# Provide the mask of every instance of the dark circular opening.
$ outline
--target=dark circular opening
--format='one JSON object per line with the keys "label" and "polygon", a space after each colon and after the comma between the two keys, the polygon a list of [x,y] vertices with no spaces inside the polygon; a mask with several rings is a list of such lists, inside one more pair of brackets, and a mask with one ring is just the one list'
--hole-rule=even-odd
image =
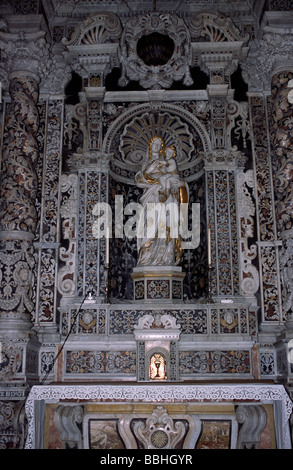
{"label": "dark circular opening", "polygon": [[137,43],[137,52],[138,56],[142,59],[145,64],[149,66],[158,66],[165,65],[169,61],[173,54],[175,46],[174,41],[168,36],[155,32],[148,35],[145,35],[140,38]]}

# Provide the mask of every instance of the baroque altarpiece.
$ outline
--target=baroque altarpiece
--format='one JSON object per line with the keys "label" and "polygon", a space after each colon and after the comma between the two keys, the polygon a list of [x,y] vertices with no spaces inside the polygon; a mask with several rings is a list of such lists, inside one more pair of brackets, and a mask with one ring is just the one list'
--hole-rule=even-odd
{"label": "baroque altarpiece", "polygon": [[[1,138],[0,248],[0,448],[190,449],[213,448],[292,448],[291,429],[293,366],[293,202],[292,185],[293,59],[293,1],[193,1],[54,0],[2,1],[0,15]],[[144,229],[150,222],[136,214],[147,202],[157,203],[166,216],[166,237],[158,238],[159,224],[153,224],[149,237],[139,239],[136,229],[140,220]],[[172,233],[176,220],[166,208],[167,203],[185,204],[186,237]]]}

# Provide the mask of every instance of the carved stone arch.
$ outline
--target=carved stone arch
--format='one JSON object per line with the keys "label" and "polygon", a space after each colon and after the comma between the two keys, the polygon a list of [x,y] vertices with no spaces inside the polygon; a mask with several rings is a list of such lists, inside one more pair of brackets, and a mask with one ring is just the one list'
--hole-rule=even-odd
{"label": "carved stone arch", "polygon": [[167,103],[161,105],[160,109],[155,109],[149,104],[141,104],[131,108],[116,119],[109,128],[103,142],[103,153],[112,154],[112,163],[111,172],[113,176],[129,184],[133,184],[133,179],[136,172],[140,170],[144,160],[147,155],[149,139],[154,135],[159,134],[164,138],[166,145],[175,145],[177,149],[179,170],[184,172],[184,177],[187,182],[196,178],[197,173],[202,171],[200,151],[205,152],[211,150],[211,142],[207,130],[197,117],[180,106]]}
{"label": "carved stone arch", "polygon": [[[130,162],[127,158],[123,159],[121,151],[121,139],[125,137],[124,131],[132,131],[131,126],[139,124],[138,119],[143,119],[146,125],[148,114],[159,116],[163,119],[167,118],[178,132],[185,132],[186,144],[188,150],[190,134],[200,144],[198,149],[191,149],[191,157],[189,161],[186,150],[186,161],[178,165],[181,177],[189,185],[189,206],[188,215],[191,223],[192,203],[200,203],[201,218],[202,222],[205,217],[206,203],[204,155],[211,150],[211,142],[207,131],[204,126],[195,115],[182,107],[169,103],[163,103],[158,107],[154,107],[150,102],[130,107],[112,122],[104,138],[102,146],[102,154],[110,157],[108,196],[108,201],[112,208],[113,214],[120,214],[127,222],[131,219],[123,213],[124,209],[129,203],[138,202],[141,194],[140,189],[136,185],[134,180],[136,173],[142,169],[142,161]],[[133,286],[130,274],[137,263],[137,247],[136,238],[124,237],[122,241],[112,237],[111,246],[111,251],[122,253],[126,268],[122,270],[121,265],[113,263],[111,269],[111,279],[122,279],[119,286],[114,280],[111,286],[110,297],[124,300],[133,299]],[[196,296],[194,288],[200,284],[192,276],[185,281],[185,290],[189,299]],[[196,265],[201,255],[199,250],[192,250],[192,256]],[[149,141],[147,138],[143,142],[145,148],[144,154],[147,158]],[[132,132],[134,146],[132,150],[135,151],[137,133]],[[117,195],[122,202],[123,211],[119,213],[120,207]],[[164,127],[167,134],[163,136],[168,138],[169,129]],[[199,275],[193,274],[199,277],[204,275],[201,270]],[[156,133],[157,128],[154,128],[154,136]],[[173,142],[166,139],[170,145]],[[205,239],[201,237],[203,245]]]}

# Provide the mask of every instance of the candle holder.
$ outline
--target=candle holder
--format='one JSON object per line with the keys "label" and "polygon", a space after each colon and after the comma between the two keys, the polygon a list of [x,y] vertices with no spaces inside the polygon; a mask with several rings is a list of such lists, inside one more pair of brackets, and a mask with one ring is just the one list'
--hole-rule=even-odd
{"label": "candle holder", "polygon": [[208,293],[206,299],[206,303],[214,303],[214,301],[212,297],[211,290],[211,276],[213,267],[210,263],[208,266]]}

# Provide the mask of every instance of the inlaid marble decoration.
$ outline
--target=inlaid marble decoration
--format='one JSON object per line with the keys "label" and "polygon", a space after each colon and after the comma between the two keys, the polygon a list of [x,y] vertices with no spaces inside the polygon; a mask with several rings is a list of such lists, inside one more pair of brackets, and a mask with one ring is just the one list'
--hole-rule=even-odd
{"label": "inlaid marble decoration", "polygon": [[118,431],[118,419],[91,419],[88,421],[89,443],[89,449],[125,449],[124,445]]}
{"label": "inlaid marble decoration", "polygon": [[41,149],[46,152],[42,156],[42,161],[39,165],[39,174],[41,178],[39,182],[41,192],[40,196],[42,200],[37,202],[40,204],[40,222],[38,232],[36,239],[40,243],[39,247],[38,270],[40,274],[38,281],[37,309],[38,321],[44,323],[55,322],[56,318],[56,282],[57,266],[59,254],[55,243],[59,240],[59,197],[61,158],[62,131],[63,113],[63,100],[52,100],[43,105],[42,110],[46,109],[46,130],[43,130],[44,134],[39,133],[38,139],[41,143]]}
{"label": "inlaid marble decoration", "polygon": [[3,147],[1,181],[0,198],[0,230],[20,230],[34,234],[36,229],[37,221],[37,211],[35,205],[35,199],[37,191],[37,178],[35,167],[39,156],[38,145],[36,139],[39,123],[38,111],[36,103],[38,98],[38,84],[36,79],[28,75],[24,75],[19,77],[14,77],[10,82],[10,90],[11,100],[6,119]]}
{"label": "inlaid marble decoration", "polygon": [[[176,321],[181,327],[182,334],[207,334],[207,313],[205,309],[189,309],[179,310],[173,309],[175,310],[164,310],[164,313],[170,314],[176,318]],[[134,328],[138,323],[139,318],[143,315],[149,313],[147,310],[126,310],[114,309],[110,313],[109,333],[113,335],[124,334],[133,334]]]}
{"label": "inlaid marble decoration", "polygon": [[216,449],[229,449],[230,447],[231,421],[225,420],[206,420],[206,419],[202,421],[202,432],[200,436],[199,440],[196,445],[196,449],[209,449],[207,450]]}
{"label": "inlaid marble decoration", "polygon": [[247,375],[251,373],[250,356],[250,352],[246,350],[223,351],[223,350],[206,351],[179,351],[179,372],[182,377],[191,374],[202,375],[211,374],[215,375],[220,374],[240,374]]}
{"label": "inlaid marble decoration", "polygon": [[261,95],[250,97],[250,109],[253,128],[254,148],[256,168],[257,194],[259,221],[259,235],[261,241],[269,241],[274,240],[275,236],[272,192],[270,166],[270,156],[267,129],[265,125],[267,112],[265,98]]}
{"label": "inlaid marble decoration", "polygon": [[280,307],[279,302],[280,294],[278,285],[280,281],[279,276],[277,247],[273,244],[276,237],[276,228],[274,218],[274,199],[273,195],[270,152],[267,127],[263,124],[266,123],[267,109],[266,102],[263,96],[260,94],[250,97],[250,109],[253,135],[254,141],[254,154],[256,177],[256,193],[258,220],[257,221],[258,226],[259,250],[259,258],[261,270],[262,290],[262,315],[264,321],[271,321],[275,322],[280,320]]}
{"label": "inlaid marble decoration", "polygon": [[211,291],[217,295],[237,295],[239,292],[239,280],[238,253],[236,207],[235,196],[235,176],[225,169],[225,162],[222,170],[208,171],[207,177],[209,223],[211,227],[211,262],[212,266],[211,275]]}
{"label": "inlaid marble decoration", "polygon": [[274,176],[276,203],[276,211],[278,228],[281,232],[292,228],[293,224],[292,210],[293,190],[293,158],[292,154],[293,134],[293,118],[291,97],[293,73],[285,71],[275,75],[272,80],[272,118],[274,122],[272,136],[273,158],[273,163],[275,171]]}
{"label": "inlaid marble decoration", "polygon": [[69,351],[66,351],[65,366],[66,374],[119,374],[117,375],[126,374],[134,374],[136,370],[136,352],[132,351],[100,351],[73,350]]}
{"label": "inlaid marble decoration", "polygon": [[[88,335],[92,334],[96,335],[97,334],[102,335],[106,334],[106,310],[100,307],[101,308],[81,308],[77,319],[71,331],[71,334]],[[68,333],[71,326],[72,325],[77,314],[76,308],[70,307],[67,312],[62,310],[60,322],[60,331],[61,335],[65,337]]]}

